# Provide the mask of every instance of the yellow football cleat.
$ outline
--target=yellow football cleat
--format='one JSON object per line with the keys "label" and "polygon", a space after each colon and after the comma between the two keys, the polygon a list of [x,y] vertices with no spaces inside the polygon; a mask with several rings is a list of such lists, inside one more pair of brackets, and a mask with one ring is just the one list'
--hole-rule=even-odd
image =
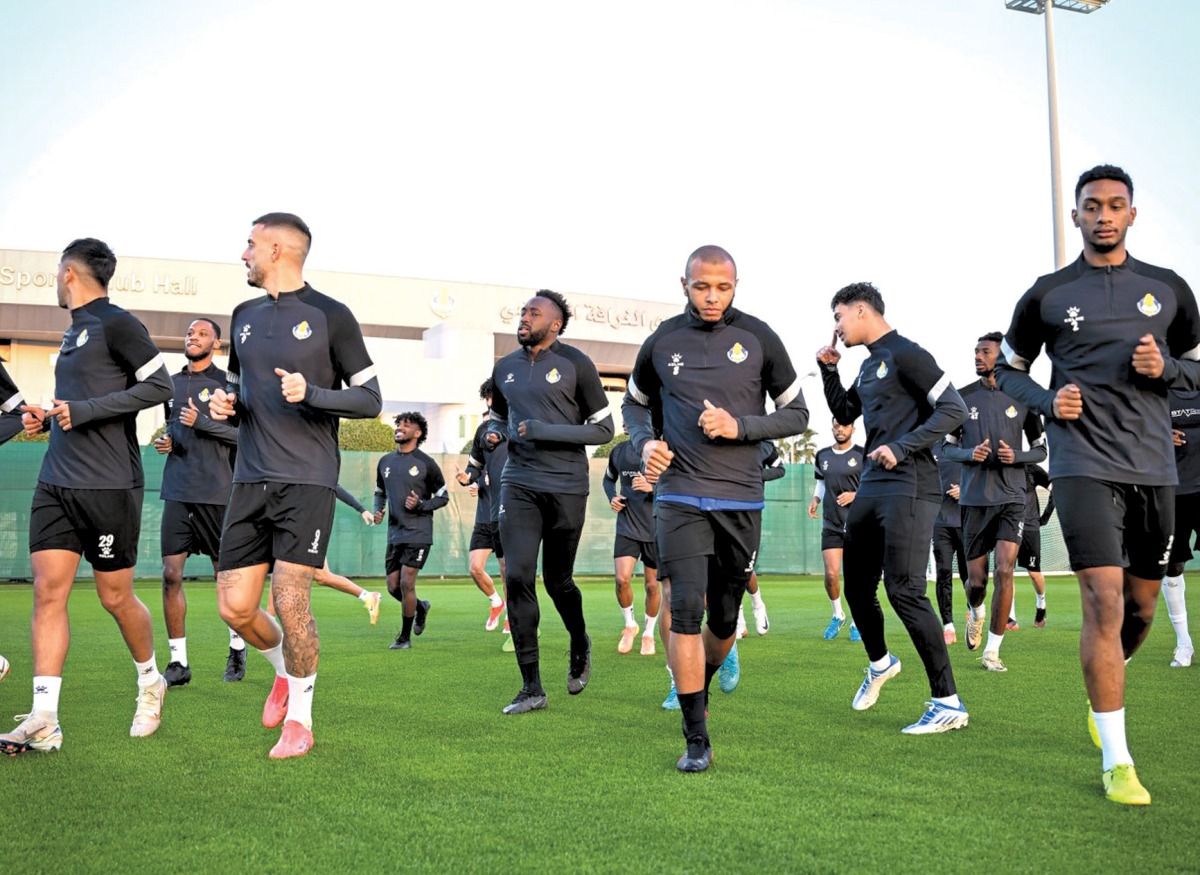
{"label": "yellow football cleat", "polygon": [[1151,796],[1138,779],[1134,766],[1130,764],[1120,764],[1103,773],[1102,782],[1108,799],[1119,804],[1134,805],[1149,805],[1151,801]]}
{"label": "yellow football cleat", "polygon": [[1102,745],[1097,725],[1094,718],[1094,715],[1089,702],[1087,718],[1087,725],[1089,734],[1092,741],[1098,749],[1102,748]]}

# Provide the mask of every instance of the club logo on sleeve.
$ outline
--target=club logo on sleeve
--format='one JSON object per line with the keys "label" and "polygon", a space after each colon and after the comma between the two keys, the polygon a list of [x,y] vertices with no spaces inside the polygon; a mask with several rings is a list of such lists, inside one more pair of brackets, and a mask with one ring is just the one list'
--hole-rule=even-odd
{"label": "club logo on sleeve", "polygon": [[208,388],[204,388],[199,394],[199,400],[203,402],[207,402],[211,397],[211,393]]}
{"label": "club logo on sleeve", "polygon": [[1137,303],[1137,308],[1144,316],[1151,317],[1156,315],[1161,311],[1162,306],[1152,294],[1148,293]]}
{"label": "club logo on sleeve", "polygon": [[239,334],[239,342],[244,344],[244,343],[248,338],[251,334],[251,326],[248,324],[244,324]]}
{"label": "club logo on sleeve", "polygon": [[88,342],[89,338],[89,334],[86,328],[81,331],[81,332],[77,338],[75,344],[76,348],[80,348]]}
{"label": "club logo on sleeve", "polygon": [[878,378],[881,379],[885,378],[889,372],[887,367],[886,362],[881,362],[876,372]]}
{"label": "club logo on sleeve", "polygon": [[292,328],[292,333],[295,338],[299,340],[304,340],[311,336],[313,332],[308,322],[305,320]]}
{"label": "club logo on sleeve", "polygon": [[728,359],[732,362],[736,364],[742,363],[747,359],[749,354],[745,348],[738,342],[733,345],[726,353]]}
{"label": "club logo on sleeve", "polygon": [[848,460],[847,464],[849,468],[857,467],[857,462],[856,458],[852,457]]}
{"label": "club logo on sleeve", "polygon": [[414,465],[408,470],[409,475],[413,476],[417,476],[419,474],[419,470],[418,466]]}
{"label": "club logo on sleeve", "polygon": [[684,367],[683,355],[679,353],[675,353],[671,355],[669,366],[672,370],[672,374],[677,376],[681,368]]}
{"label": "club logo on sleeve", "polygon": [[1085,317],[1081,315],[1081,308],[1074,306],[1067,308],[1067,315],[1063,322],[1071,325],[1073,333],[1079,331],[1078,323],[1085,321]]}
{"label": "club logo on sleeve", "polygon": [[1006,417],[1010,418],[1016,418],[1017,412],[1015,406],[1010,405],[1005,411]]}

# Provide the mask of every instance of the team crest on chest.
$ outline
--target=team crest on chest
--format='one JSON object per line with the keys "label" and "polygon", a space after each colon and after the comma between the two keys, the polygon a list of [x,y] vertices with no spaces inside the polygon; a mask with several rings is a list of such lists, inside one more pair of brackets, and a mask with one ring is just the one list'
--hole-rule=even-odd
{"label": "team crest on chest", "polygon": [[733,345],[726,353],[728,359],[732,362],[736,364],[744,362],[748,357],[748,351],[738,342]]}
{"label": "team crest on chest", "polygon": [[199,400],[203,402],[207,402],[210,398],[211,394],[210,390],[206,387],[200,392],[198,396]]}
{"label": "team crest on chest", "polygon": [[1152,294],[1148,293],[1137,303],[1137,308],[1139,312],[1148,317],[1156,316],[1161,310],[1162,306]]}
{"label": "team crest on chest", "polygon": [[1014,418],[1018,415],[1015,406],[1010,405],[1005,411],[1005,415],[1009,418]]}
{"label": "team crest on chest", "polygon": [[546,375],[545,379],[548,383],[555,384],[561,380],[561,375],[556,368],[552,368]]}
{"label": "team crest on chest", "polygon": [[419,474],[419,470],[418,466],[414,465],[407,472],[412,476],[416,476]]}
{"label": "team crest on chest", "polygon": [[88,342],[89,336],[87,329],[86,328],[81,331],[74,345],[78,348],[84,346]]}
{"label": "team crest on chest", "polygon": [[857,462],[856,458],[852,457],[847,462],[848,467],[852,468],[857,466]]}
{"label": "team crest on chest", "polygon": [[292,328],[292,333],[295,338],[299,340],[304,340],[311,336],[313,332],[308,322],[305,320]]}
{"label": "team crest on chest", "polygon": [[881,379],[885,378],[889,372],[887,367],[886,362],[881,362],[876,372],[878,378]]}

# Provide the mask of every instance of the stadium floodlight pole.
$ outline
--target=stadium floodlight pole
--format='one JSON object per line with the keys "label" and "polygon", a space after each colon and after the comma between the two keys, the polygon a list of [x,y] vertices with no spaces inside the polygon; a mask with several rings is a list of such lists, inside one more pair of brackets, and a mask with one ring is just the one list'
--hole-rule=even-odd
{"label": "stadium floodlight pole", "polygon": [[1066,265],[1065,231],[1059,148],[1056,75],[1053,30],[1052,7],[1087,14],[1097,11],[1111,0],[1005,0],[1007,9],[1045,15],[1047,78],[1049,123],[1054,248],[1055,252],[1055,268],[1059,269]]}

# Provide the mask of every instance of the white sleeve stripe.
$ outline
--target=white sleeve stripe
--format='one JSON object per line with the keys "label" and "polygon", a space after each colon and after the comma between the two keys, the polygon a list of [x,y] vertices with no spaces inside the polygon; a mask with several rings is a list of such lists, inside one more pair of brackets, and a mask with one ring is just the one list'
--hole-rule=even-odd
{"label": "white sleeve stripe", "polygon": [[227,383],[234,385],[240,385],[240,380],[239,375],[231,371],[226,371],[226,379]]}
{"label": "white sleeve stripe", "polygon": [[468,458],[468,465],[479,468],[483,467],[482,461],[477,459],[472,453]]}
{"label": "white sleeve stripe", "polygon": [[606,418],[611,417],[611,412],[609,406],[605,406],[605,407],[588,417],[586,421],[587,424],[594,424],[601,421]]}
{"label": "white sleeve stripe", "polygon": [[958,442],[957,438],[951,434],[947,434],[944,439],[947,444],[958,446]]}
{"label": "white sleeve stripe", "polygon": [[157,354],[151,359],[135,372],[135,379],[139,382],[145,381],[150,376],[155,373],[160,369],[166,367],[161,354]]}
{"label": "white sleeve stripe", "polygon": [[7,413],[12,412],[20,407],[25,402],[21,392],[17,391],[14,395],[0,405],[0,410]]}
{"label": "white sleeve stripe", "polygon": [[1196,346],[1184,353],[1180,358],[1186,360],[1190,360],[1195,361],[1200,360],[1200,346]]}
{"label": "white sleeve stripe", "polygon": [[649,399],[637,386],[631,376],[627,382],[627,390],[634,401],[643,406],[648,406]]}
{"label": "white sleeve stripe", "polygon": [[1029,361],[1016,353],[1005,338],[1001,344],[1001,351],[1008,364],[1015,369],[1028,372],[1029,368]]}
{"label": "white sleeve stripe", "polygon": [[785,407],[798,397],[801,392],[801,382],[798,377],[784,392],[774,399],[774,403],[777,409]]}
{"label": "white sleeve stripe", "polygon": [[489,411],[489,421],[502,423],[506,421],[504,417],[501,416],[493,410]]}
{"label": "white sleeve stripe", "polygon": [[377,367],[373,364],[350,377],[349,384],[352,387],[359,387],[377,376]]}
{"label": "white sleeve stripe", "polygon": [[1046,444],[1046,436],[1044,433],[1040,436],[1031,443],[1031,448],[1036,447],[1042,446]]}
{"label": "white sleeve stripe", "polygon": [[447,494],[447,489],[444,484],[432,497],[437,497]]}
{"label": "white sleeve stripe", "polygon": [[943,374],[936,384],[932,387],[927,396],[929,403],[935,406],[938,398],[940,398],[947,388],[952,386],[948,375]]}

